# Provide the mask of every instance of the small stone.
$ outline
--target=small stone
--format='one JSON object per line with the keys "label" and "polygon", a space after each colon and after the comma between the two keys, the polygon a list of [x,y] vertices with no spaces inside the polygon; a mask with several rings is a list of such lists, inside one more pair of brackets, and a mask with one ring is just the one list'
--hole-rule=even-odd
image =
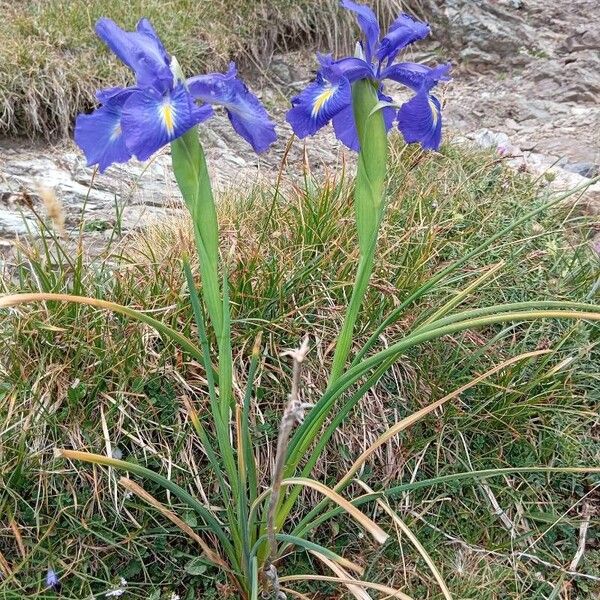
{"label": "small stone", "polygon": [[503,132],[497,132],[487,129],[482,129],[474,132],[474,142],[479,146],[483,148],[498,149],[499,147],[504,148],[511,146],[509,136]]}
{"label": "small stone", "polygon": [[578,162],[576,163],[565,163],[560,165],[563,169],[572,173],[575,173],[583,177],[591,179],[600,175],[600,165],[593,163]]}

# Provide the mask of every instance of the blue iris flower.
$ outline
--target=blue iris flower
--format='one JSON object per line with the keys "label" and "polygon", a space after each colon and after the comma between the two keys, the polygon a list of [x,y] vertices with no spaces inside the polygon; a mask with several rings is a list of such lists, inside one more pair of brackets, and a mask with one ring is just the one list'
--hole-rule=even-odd
{"label": "blue iris flower", "polygon": [[275,127],[262,104],[238,77],[235,65],[231,64],[226,74],[216,73],[184,79],[177,61],[169,55],[147,18],[140,20],[135,32],[124,31],[108,18],[101,18],[96,25],[96,33],[108,46],[136,75],[136,85],[125,88],[111,88],[99,91],[96,97],[102,105],[90,114],[78,116],[75,127],[75,141],[84,150],[89,166],[97,164],[101,172],[114,163],[124,163],[134,156],[140,160],[146,160],[158,150],[214,114],[212,105],[220,105],[224,107],[236,132],[249,142],[256,152],[264,152],[276,139]]}
{"label": "blue iris flower", "polygon": [[[406,47],[430,34],[429,25],[403,13],[393,22],[387,34],[380,41],[380,29],[376,16],[369,7],[349,0],[342,0],[341,6],[355,13],[360,27],[364,35],[364,41],[358,45],[356,56],[335,60],[329,55],[318,55],[320,68],[314,81],[298,95],[292,99],[292,107],[287,114],[287,120],[300,139],[311,135],[332,121],[336,137],[351,149],[359,151],[360,147],[353,114],[351,84],[363,78],[372,81],[382,102],[384,121],[388,132],[396,121],[407,143],[420,143],[423,148],[437,150],[441,142],[442,119],[440,101],[430,93],[438,82],[449,80],[450,64],[433,67],[411,62],[395,62],[399,53]],[[413,97],[398,109],[384,93],[383,82],[386,78],[402,84],[414,91]]]}
{"label": "blue iris flower", "polygon": [[61,586],[59,578],[56,572],[52,568],[48,568],[45,580],[47,588],[51,589],[55,591],[59,591]]}

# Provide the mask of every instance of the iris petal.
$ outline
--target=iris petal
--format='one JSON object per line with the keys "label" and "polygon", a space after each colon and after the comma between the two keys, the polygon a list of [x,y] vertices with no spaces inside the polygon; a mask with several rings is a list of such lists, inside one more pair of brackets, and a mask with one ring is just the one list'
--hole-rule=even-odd
{"label": "iris petal", "polygon": [[142,161],[146,160],[162,147],[182,135],[192,127],[210,117],[213,113],[212,108],[207,106],[199,107],[194,103],[192,98],[184,85],[180,84],[174,90],[163,95],[158,93],[155,89],[136,90],[129,98],[125,104],[122,117],[122,126],[129,151]]}
{"label": "iris petal", "polygon": [[193,97],[207,103],[220,105],[225,107],[231,123],[237,133],[250,143],[256,152],[264,152],[276,139],[275,126],[261,102],[237,76],[237,70],[232,62],[227,73],[223,74],[219,73],[204,75],[191,78],[187,82],[190,93]]}
{"label": "iris petal", "polygon": [[372,66],[364,60],[354,57],[348,57],[337,60],[333,60],[331,55],[319,55],[319,61],[321,65],[321,72],[327,80],[334,82],[342,78],[348,79],[351,83],[363,79],[375,79],[376,75],[373,70]]}
{"label": "iris petal", "polygon": [[341,0],[342,7],[355,13],[360,27],[364,34],[366,39],[366,46],[365,51],[367,63],[371,63],[371,59],[377,48],[380,34],[380,29],[377,18],[372,10],[367,6],[348,0]]}
{"label": "iris petal", "polygon": [[[352,103],[333,117],[333,124],[336,137],[345,145],[349,148],[356,151],[360,151],[360,143],[354,117]],[[383,109],[384,121],[387,132],[391,129],[396,115],[396,110],[392,107],[387,107]],[[378,91],[379,101],[391,102],[393,99],[385,95]]]}
{"label": "iris petal", "polygon": [[314,134],[339,113],[352,104],[350,82],[345,78],[340,79],[337,83],[332,83],[319,74],[316,81],[307,86],[301,93],[292,99],[292,107],[287,113],[286,118],[297,136],[303,138]]}
{"label": "iris petal", "polygon": [[392,24],[388,32],[381,42],[377,54],[377,58],[381,60],[387,58],[390,64],[394,60],[400,50],[415,42],[428,36],[431,31],[428,24],[418,20],[403,12]]}
{"label": "iris petal", "polygon": [[122,128],[122,114],[124,105],[135,89],[112,88],[98,92],[98,96],[105,104],[89,115],[79,115],[76,120],[74,137],[77,144],[81,147],[85,154],[88,166],[97,164],[101,173],[113,163],[125,163],[133,156],[126,146]]}
{"label": "iris petal", "polygon": [[420,89],[426,76],[433,70],[429,67],[418,63],[397,63],[384,70],[381,75],[382,79],[390,79],[406,86],[416,91]]}
{"label": "iris petal", "polygon": [[154,87],[163,93],[173,87],[173,75],[170,68],[170,58],[158,36],[147,19],[142,19],[138,22],[136,31],[132,32],[124,31],[110,19],[103,17],[96,22],[96,33],[104,41],[120,60],[124,63],[135,73],[138,85],[144,87]]}
{"label": "iris petal", "polygon": [[398,125],[407,143],[420,143],[423,148],[435,150],[439,148],[441,141],[442,120],[441,115],[441,105],[437,98],[431,95],[423,88],[410,100],[403,105],[398,112]]}

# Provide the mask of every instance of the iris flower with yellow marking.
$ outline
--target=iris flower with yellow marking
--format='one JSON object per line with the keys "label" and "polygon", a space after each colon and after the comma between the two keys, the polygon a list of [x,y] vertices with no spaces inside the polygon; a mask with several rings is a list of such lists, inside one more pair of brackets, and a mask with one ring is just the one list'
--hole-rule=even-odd
{"label": "iris flower with yellow marking", "polygon": [[[387,34],[380,41],[380,29],[376,16],[369,7],[349,0],[342,0],[341,6],[355,13],[365,39],[357,47],[357,56],[335,60],[329,55],[318,55],[320,68],[314,81],[292,100],[292,107],[287,114],[287,119],[296,134],[301,138],[312,135],[331,121],[337,138],[350,148],[358,151],[360,147],[353,114],[351,88],[353,83],[362,79],[370,80],[376,88],[383,108],[384,120],[388,132],[396,121],[407,143],[419,142],[426,149],[438,149],[441,142],[442,119],[440,101],[430,92],[439,81],[449,81],[450,64],[433,67],[411,62],[394,63],[399,53],[411,44],[428,36],[431,30],[427,24],[403,13],[393,22]],[[414,96],[398,109],[384,93],[383,83],[385,79],[393,80],[410,88],[415,92]]]}
{"label": "iris flower with yellow marking", "polygon": [[101,18],[96,25],[96,33],[108,46],[136,75],[136,85],[125,88],[111,88],[99,91],[96,96],[101,104],[93,113],[77,117],[75,129],[75,141],[83,149],[89,165],[97,165],[102,172],[111,164],[126,162],[133,156],[144,161],[162,147],[213,115],[212,105],[220,105],[224,107],[235,130],[258,152],[266,150],[276,139],[275,127],[260,101],[237,76],[236,68],[232,63],[226,74],[216,73],[184,79],[176,60],[169,55],[147,18],[140,20],[134,32],[124,31],[108,18]]}

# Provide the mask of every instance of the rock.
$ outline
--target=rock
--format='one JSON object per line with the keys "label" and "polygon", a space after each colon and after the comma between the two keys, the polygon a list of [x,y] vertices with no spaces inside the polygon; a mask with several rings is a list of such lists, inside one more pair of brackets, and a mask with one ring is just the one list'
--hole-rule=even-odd
{"label": "rock", "polygon": [[497,150],[500,148],[507,148],[510,144],[510,140],[507,134],[502,132],[497,132],[487,129],[482,129],[472,133],[473,140],[480,148]]}
{"label": "rock", "polygon": [[537,47],[536,40],[537,36],[534,28],[527,24],[520,14],[525,3],[512,1],[504,2],[475,2],[471,0],[424,0],[424,12],[432,17],[436,38],[440,41],[443,47],[451,51],[460,63],[467,62],[472,65],[482,65],[498,67],[500,64],[513,66],[526,64],[530,59],[523,50],[534,52]]}
{"label": "rock", "polygon": [[39,235],[39,226],[37,222],[19,213],[0,207],[0,237],[11,237],[17,235],[26,235],[28,234]]}
{"label": "rock", "polygon": [[592,178],[597,177],[600,173],[600,164],[590,163],[572,163],[565,161],[560,161],[559,164],[561,168],[569,172],[574,173],[586,178]]}

